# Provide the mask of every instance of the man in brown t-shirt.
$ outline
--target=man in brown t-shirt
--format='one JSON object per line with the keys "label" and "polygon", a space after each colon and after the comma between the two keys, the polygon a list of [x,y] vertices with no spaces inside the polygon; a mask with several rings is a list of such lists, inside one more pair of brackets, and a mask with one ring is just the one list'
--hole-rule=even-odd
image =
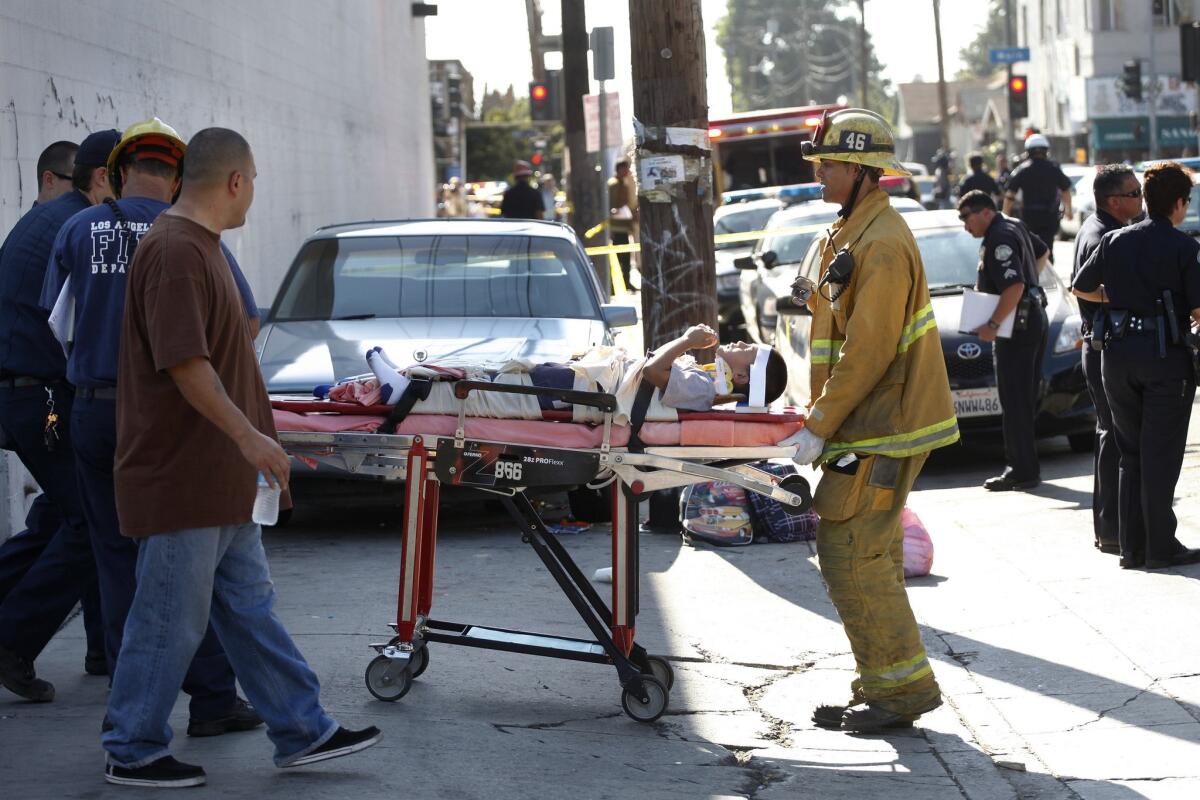
{"label": "man in brown t-shirt", "polygon": [[174,207],[163,213],[138,248],[128,277],[118,376],[118,418],[115,475],[118,510],[124,535],[141,539],[137,568],[138,588],[126,625],[107,710],[113,727],[101,737],[108,756],[105,779],[114,784],[167,787],[193,786],[206,782],[203,768],[176,761],[169,753],[171,731],[167,721],[187,668],[210,617],[249,698],[266,723],[278,767],[296,766],[352,753],[377,743],[381,733],[374,727],[351,732],[331,720],[320,705],[318,680],[273,612],[274,594],[258,525],[250,521],[259,473],[271,486],[286,489],[290,462],[277,441],[267,394],[258,369],[238,292],[220,248],[220,232],[243,225],[254,194],[255,165],[248,143],[234,130],[211,128],[198,132],[189,143],[180,198]]}

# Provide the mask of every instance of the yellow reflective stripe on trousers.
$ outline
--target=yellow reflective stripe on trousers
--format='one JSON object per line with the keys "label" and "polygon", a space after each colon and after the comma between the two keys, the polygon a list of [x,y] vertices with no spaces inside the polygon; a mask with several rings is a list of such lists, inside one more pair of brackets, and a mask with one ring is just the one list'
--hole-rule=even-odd
{"label": "yellow reflective stripe on trousers", "polygon": [[816,364],[836,364],[840,359],[840,350],[844,340],[818,339],[811,342],[811,363]]}
{"label": "yellow reflective stripe on trousers", "polygon": [[862,685],[876,688],[892,688],[902,686],[914,682],[933,673],[926,654],[923,650],[919,655],[911,659],[878,669],[868,670],[859,669]]}
{"label": "yellow reflective stripe on trousers", "polygon": [[904,353],[911,347],[914,342],[927,332],[936,328],[936,322],[931,303],[916,312],[903,330],[898,347],[898,353]]}
{"label": "yellow reflective stripe on trousers", "polygon": [[901,458],[925,452],[958,441],[959,431],[956,416],[913,432],[850,442],[832,442],[827,444],[822,454],[823,461],[848,452],[883,455],[895,458]]}

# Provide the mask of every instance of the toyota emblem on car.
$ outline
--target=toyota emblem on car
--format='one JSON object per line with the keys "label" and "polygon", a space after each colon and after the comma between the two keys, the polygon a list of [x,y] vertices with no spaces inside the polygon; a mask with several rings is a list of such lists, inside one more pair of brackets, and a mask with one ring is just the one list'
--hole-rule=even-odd
{"label": "toyota emblem on car", "polygon": [[957,353],[960,358],[966,360],[978,358],[982,353],[982,348],[978,343],[972,342],[966,342],[959,345],[957,349]]}

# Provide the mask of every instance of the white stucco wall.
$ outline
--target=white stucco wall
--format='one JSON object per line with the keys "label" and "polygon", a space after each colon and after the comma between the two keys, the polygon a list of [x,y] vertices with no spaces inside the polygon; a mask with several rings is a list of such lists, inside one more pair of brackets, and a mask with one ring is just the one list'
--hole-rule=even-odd
{"label": "white stucco wall", "polygon": [[258,171],[255,200],[245,228],[225,234],[262,306],[268,306],[300,242],[319,225],[348,220],[433,215],[433,166],[429,99],[423,20],[411,17],[411,3],[380,0],[4,0],[0,5],[0,237],[28,210],[36,195],[35,164],[42,149],[55,139],[79,140],[96,129],[119,128],[156,114],[186,138],[203,127],[218,125],[239,130],[254,148]]}

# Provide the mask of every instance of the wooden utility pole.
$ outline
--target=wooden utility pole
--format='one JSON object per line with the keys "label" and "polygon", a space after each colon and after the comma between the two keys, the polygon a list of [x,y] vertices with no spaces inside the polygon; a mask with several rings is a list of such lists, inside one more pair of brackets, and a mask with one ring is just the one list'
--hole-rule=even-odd
{"label": "wooden utility pole", "polygon": [[542,34],[542,19],[541,0],[526,0],[527,25],[530,43],[531,61],[531,70],[534,82],[544,82],[546,78]]}
{"label": "wooden utility pole", "polygon": [[[587,152],[583,105],[583,98],[589,91],[588,57],[589,41],[585,17],[585,0],[561,0],[563,51],[562,81],[565,142],[570,168],[570,173],[565,184],[572,209],[571,220],[572,227],[581,238],[586,231],[607,217],[607,211],[601,208],[599,176],[594,168],[592,156]],[[607,259],[601,259],[602,267],[607,269]],[[585,241],[587,245],[595,244],[597,240]],[[608,286],[608,280],[601,280],[602,285]]]}
{"label": "wooden utility pole", "polygon": [[868,68],[869,61],[868,57],[867,34],[865,19],[865,0],[858,0],[860,19],[859,40],[860,50],[861,94],[861,107],[865,109],[869,108],[868,95],[868,83],[869,79]]}
{"label": "wooden utility pole", "polygon": [[949,135],[948,102],[944,72],[943,49],[940,22],[940,0],[932,0],[934,17],[938,70],[938,90],[940,117],[941,147],[944,153],[948,154],[950,150]]}
{"label": "wooden utility pole", "polygon": [[[700,0],[629,0],[634,116],[644,129],[638,131],[637,163],[639,179],[641,297],[644,343],[650,349],[678,336],[691,325],[701,323],[717,328],[710,152],[707,148],[707,108],[705,40]],[[664,181],[661,186],[653,187],[654,180]],[[646,175],[652,167],[656,176]]]}

